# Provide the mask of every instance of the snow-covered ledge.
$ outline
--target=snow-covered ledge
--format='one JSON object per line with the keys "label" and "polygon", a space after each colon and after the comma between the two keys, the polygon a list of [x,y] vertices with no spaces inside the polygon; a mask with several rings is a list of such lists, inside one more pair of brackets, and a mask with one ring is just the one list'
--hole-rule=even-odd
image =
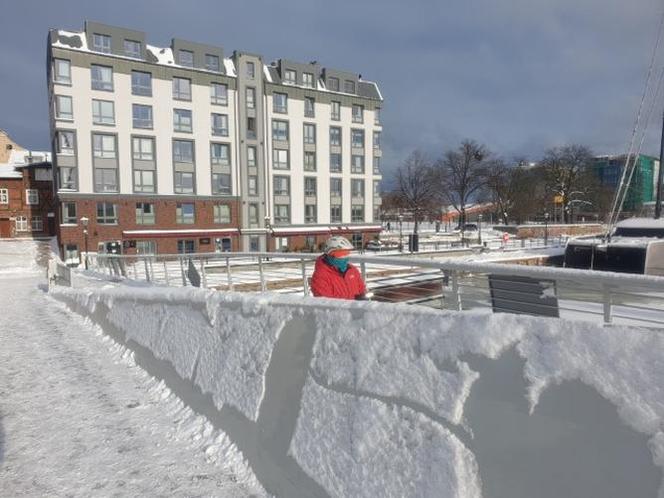
{"label": "snow-covered ledge", "polygon": [[655,330],[632,329],[503,314],[455,313],[402,305],[338,301],[271,294],[233,294],[187,288],[115,288],[93,289],[53,288],[52,295],[100,326],[104,332],[133,353],[136,363],[164,383],[188,406],[207,417],[216,428],[223,430],[241,451],[267,492],[279,496],[434,496],[465,497],[656,496],[664,464],[664,393],[660,387],[664,374],[664,334]]}

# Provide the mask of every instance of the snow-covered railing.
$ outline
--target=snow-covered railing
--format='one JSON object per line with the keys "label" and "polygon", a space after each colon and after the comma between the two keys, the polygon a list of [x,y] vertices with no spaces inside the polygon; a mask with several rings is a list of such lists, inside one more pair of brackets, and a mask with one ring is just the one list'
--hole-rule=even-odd
{"label": "snow-covered railing", "polygon": [[55,259],[50,259],[48,263],[48,280],[49,288],[57,285],[71,287],[72,285],[72,272],[70,267]]}
{"label": "snow-covered railing", "polygon": [[[496,312],[510,312],[614,323],[623,323],[659,327],[664,326],[664,278],[658,277],[547,267],[537,267],[511,264],[470,262],[456,259],[441,260],[380,256],[351,256],[351,261],[357,265],[377,301],[402,302],[456,310],[487,309]],[[317,254],[299,253],[204,253],[204,254],[141,256],[97,255],[92,264],[114,276],[173,286],[191,286],[221,290],[260,292],[270,291],[309,295],[309,283]]]}

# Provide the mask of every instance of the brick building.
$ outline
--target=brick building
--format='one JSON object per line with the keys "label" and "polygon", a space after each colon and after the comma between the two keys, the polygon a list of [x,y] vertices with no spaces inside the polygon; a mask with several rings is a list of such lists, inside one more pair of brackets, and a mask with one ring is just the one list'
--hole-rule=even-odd
{"label": "brick building", "polygon": [[0,238],[37,238],[55,235],[56,223],[56,204],[54,200],[52,170],[49,153],[28,151],[13,141],[6,132],[0,129]]}
{"label": "brick building", "polygon": [[382,124],[379,118],[383,100],[377,84],[350,73],[320,66],[317,62],[300,63],[282,59],[267,65],[260,55],[235,50],[229,57],[223,48],[173,38],[169,47],[150,46],[143,32],[86,21],[84,31],[51,30],[47,45],[50,122],[58,203],[58,236],[64,258],[75,260],[84,249],[82,218],[88,218],[88,251],[157,253],[222,251],[299,250],[316,248],[331,234],[344,234],[359,247],[381,229],[378,219]]}

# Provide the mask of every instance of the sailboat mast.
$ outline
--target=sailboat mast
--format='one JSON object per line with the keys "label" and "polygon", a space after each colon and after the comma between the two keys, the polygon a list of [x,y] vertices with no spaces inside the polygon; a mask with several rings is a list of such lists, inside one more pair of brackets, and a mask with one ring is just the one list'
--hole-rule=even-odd
{"label": "sailboat mast", "polygon": [[655,213],[655,219],[659,219],[661,216],[662,192],[662,185],[664,177],[664,112],[663,115],[663,119],[661,140],[660,147],[659,167],[658,172],[656,190]]}

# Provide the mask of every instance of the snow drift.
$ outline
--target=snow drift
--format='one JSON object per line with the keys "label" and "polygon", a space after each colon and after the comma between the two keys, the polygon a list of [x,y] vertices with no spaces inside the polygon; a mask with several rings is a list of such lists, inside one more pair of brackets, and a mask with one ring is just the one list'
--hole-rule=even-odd
{"label": "snow drift", "polygon": [[[284,496],[431,496],[460,497],[500,496],[493,474],[515,481],[523,470],[507,460],[544,451],[565,440],[565,431],[595,424],[595,418],[557,407],[550,413],[537,412],[541,397],[567,381],[583,382],[609,401],[620,416],[607,433],[625,433],[630,442],[617,445],[615,466],[633,467],[639,479],[610,480],[595,496],[653,496],[646,473],[659,482],[664,461],[664,391],[660,388],[664,372],[664,335],[658,331],[501,314],[456,313],[392,304],[346,302],[271,294],[233,294],[187,288],[117,288],[53,290],[54,296],[100,325],[128,348],[146,352],[136,362],[174,386],[173,390],[224,430],[240,449],[268,493]],[[496,448],[473,433],[484,433],[466,408],[483,376],[482,366],[508,358],[508,351],[516,352],[512,365],[527,388],[516,393],[526,406],[518,416],[535,418],[549,430],[554,423],[558,436],[544,442],[541,435],[521,435],[507,448]],[[571,476],[536,494],[540,496],[571,495],[576,479],[594,483],[586,477]],[[510,422],[515,400],[488,400],[497,412],[487,423]],[[532,489],[510,490],[512,498],[532,495]],[[573,437],[566,451],[586,443]],[[612,471],[611,467],[602,471],[620,476],[631,470]]]}

